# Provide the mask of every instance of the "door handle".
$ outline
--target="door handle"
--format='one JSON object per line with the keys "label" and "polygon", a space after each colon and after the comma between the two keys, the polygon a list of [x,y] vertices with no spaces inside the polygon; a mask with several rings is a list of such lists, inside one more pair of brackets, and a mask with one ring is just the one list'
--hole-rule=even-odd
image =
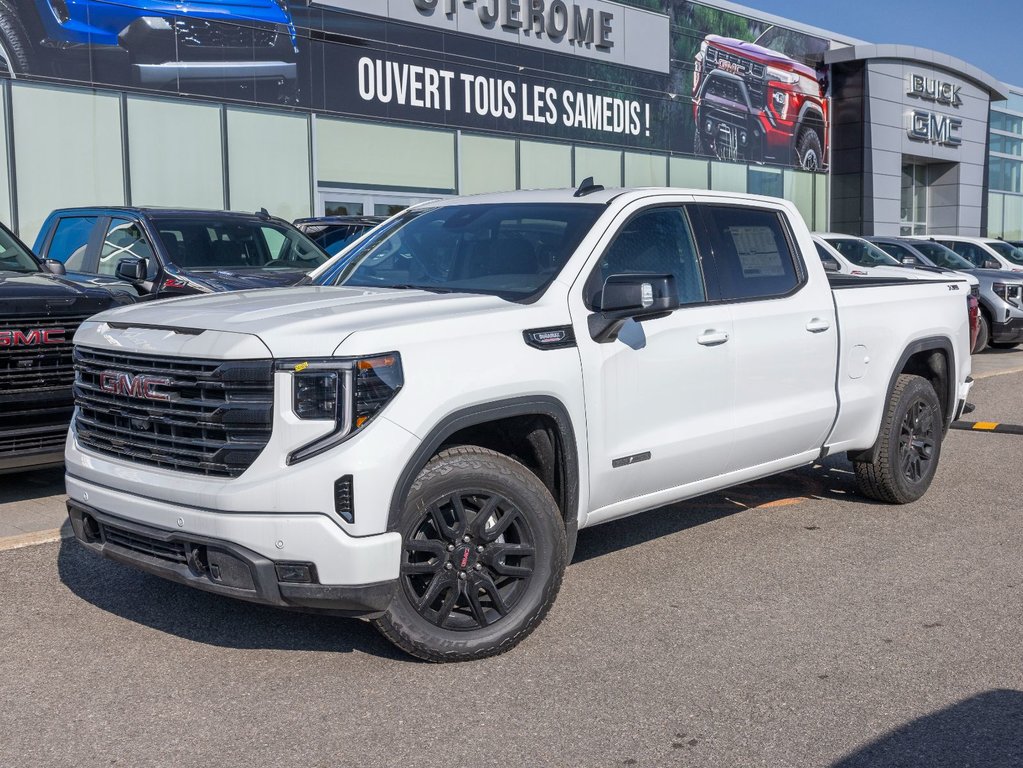
{"label": "door handle", "polygon": [[729,335],[727,332],[711,330],[705,330],[697,339],[697,343],[704,346],[715,346],[726,343],[729,339]]}
{"label": "door handle", "polygon": [[818,318],[813,318],[806,324],[806,330],[811,333],[820,333],[826,331],[830,328],[830,323],[826,320]]}

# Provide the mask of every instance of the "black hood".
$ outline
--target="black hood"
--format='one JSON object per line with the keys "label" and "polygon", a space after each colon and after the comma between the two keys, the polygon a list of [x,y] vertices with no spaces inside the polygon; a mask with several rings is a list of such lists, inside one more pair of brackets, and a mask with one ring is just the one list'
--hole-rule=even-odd
{"label": "black hood", "polygon": [[183,274],[217,292],[293,286],[306,275],[306,271],[285,269],[275,270],[189,270]]}
{"label": "black hood", "polygon": [[0,271],[0,298],[4,316],[29,314],[41,316],[48,315],[76,315],[93,314],[115,305],[129,302],[130,298],[123,294],[116,294],[103,288],[79,284],[65,278],[45,273],[21,273]]}

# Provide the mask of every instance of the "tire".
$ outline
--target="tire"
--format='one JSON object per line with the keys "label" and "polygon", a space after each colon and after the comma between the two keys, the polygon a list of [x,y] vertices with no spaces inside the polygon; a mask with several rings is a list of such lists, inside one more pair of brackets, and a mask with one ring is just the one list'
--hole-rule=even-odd
{"label": "tire", "polygon": [[30,41],[30,37],[15,7],[5,0],[0,0],[0,70],[14,76],[21,75],[31,72],[33,68],[34,55]]}
{"label": "tire", "polygon": [[977,354],[987,348],[990,342],[990,323],[983,309],[979,315],[979,328],[977,341],[973,350],[973,354]]}
{"label": "tire", "polygon": [[472,446],[450,448],[435,456],[418,475],[408,496],[398,526],[403,542],[399,590],[387,611],[373,622],[382,635],[407,653],[432,662],[451,662],[478,659],[502,653],[514,647],[537,627],[553,603],[562,582],[567,553],[565,529],[561,514],[550,492],[537,477],[519,462],[493,451]]}
{"label": "tire", "polygon": [[812,128],[806,127],[801,130],[796,143],[796,162],[801,169],[809,171],[820,171],[823,167],[823,150],[820,138]]}
{"label": "tire", "polygon": [[1017,348],[1020,344],[1020,342],[995,342],[991,341],[993,342],[989,342],[989,347],[996,349],[1003,349],[1005,350]]}
{"label": "tire", "polygon": [[922,377],[903,374],[898,377],[887,406],[880,434],[874,448],[872,461],[853,461],[858,488],[863,495],[876,500],[896,504],[906,504],[917,500],[926,492],[935,474],[940,456],[943,429],[940,404],[932,385]]}

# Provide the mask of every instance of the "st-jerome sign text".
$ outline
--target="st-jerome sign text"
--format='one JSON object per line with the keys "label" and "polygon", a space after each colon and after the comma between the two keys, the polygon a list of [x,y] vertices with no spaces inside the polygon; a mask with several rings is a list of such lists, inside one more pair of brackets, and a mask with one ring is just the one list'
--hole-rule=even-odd
{"label": "st-jerome sign text", "polygon": [[475,8],[479,21],[484,27],[491,28],[498,24],[504,29],[510,31],[522,30],[537,37],[547,36],[553,43],[567,39],[569,43],[580,46],[593,46],[601,50],[610,50],[614,45],[612,38],[614,18],[614,12],[603,10],[596,11],[565,0],[411,0],[418,10],[425,13],[432,13],[441,8],[449,18],[457,13],[459,4],[469,8]]}

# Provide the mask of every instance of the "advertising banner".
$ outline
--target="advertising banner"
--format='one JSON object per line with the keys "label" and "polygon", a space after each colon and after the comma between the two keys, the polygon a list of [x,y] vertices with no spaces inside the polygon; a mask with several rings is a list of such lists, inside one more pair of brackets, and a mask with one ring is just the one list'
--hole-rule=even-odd
{"label": "advertising banner", "polygon": [[728,160],[823,169],[827,155],[827,76],[821,60],[831,41],[686,0],[318,0],[309,5],[285,0],[121,0],[17,0],[0,4],[0,63],[11,77],[56,80],[311,110],[319,113],[708,156]]}

